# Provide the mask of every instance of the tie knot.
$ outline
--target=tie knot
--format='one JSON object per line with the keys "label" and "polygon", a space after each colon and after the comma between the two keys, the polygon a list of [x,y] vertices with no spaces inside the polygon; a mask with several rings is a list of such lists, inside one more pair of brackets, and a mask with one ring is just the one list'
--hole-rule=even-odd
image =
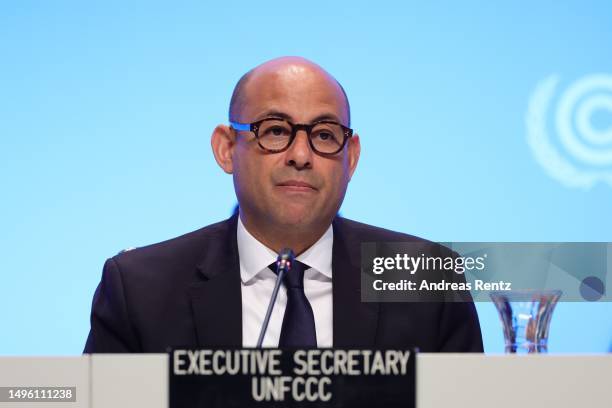
{"label": "tie knot", "polygon": [[[308,266],[299,261],[295,260],[291,263],[291,269],[284,274],[283,282],[288,289],[293,288],[299,289],[303,289],[304,273]],[[275,262],[268,266],[275,273],[277,273],[277,263]]]}

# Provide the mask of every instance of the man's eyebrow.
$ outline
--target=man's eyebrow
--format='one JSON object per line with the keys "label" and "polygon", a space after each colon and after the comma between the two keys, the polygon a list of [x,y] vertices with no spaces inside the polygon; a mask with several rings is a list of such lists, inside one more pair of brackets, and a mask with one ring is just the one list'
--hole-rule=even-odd
{"label": "man's eyebrow", "polygon": [[281,111],[275,110],[269,110],[264,112],[259,115],[257,115],[258,120],[269,118],[277,118],[284,119],[288,121],[292,121],[292,117],[289,115]]}
{"label": "man's eyebrow", "polygon": [[[278,118],[286,120],[294,123],[292,116],[288,114],[281,111],[275,110],[268,110],[257,116],[259,120],[267,118]],[[336,122],[341,123],[340,119],[336,115],[329,113],[325,113],[317,116],[309,122],[312,123],[322,121],[327,121],[327,120]]]}
{"label": "man's eyebrow", "polygon": [[327,113],[319,115],[312,120],[313,124],[314,122],[325,121],[333,121],[341,124],[342,123],[338,117],[336,115]]}

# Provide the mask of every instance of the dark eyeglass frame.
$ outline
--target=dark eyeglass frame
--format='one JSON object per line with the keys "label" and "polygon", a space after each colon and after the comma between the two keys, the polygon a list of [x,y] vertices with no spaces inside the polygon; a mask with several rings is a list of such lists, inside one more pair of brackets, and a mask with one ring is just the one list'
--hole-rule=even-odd
{"label": "dark eyeglass frame", "polygon": [[[328,157],[336,155],[343,149],[347,142],[353,135],[353,129],[347,127],[335,121],[325,120],[314,122],[310,124],[295,124],[283,118],[266,118],[250,123],[242,123],[230,121],[230,126],[237,131],[248,131],[253,132],[257,141],[259,146],[265,151],[271,153],[280,153],[286,151],[291,145],[295,139],[299,130],[303,130],[306,132],[310,147],[317,154]],[[271,149],[264,147],[261,143],[258,133],[262,123],[268,121],[274,121],[283,121],[287,123],[291,126],[291,135],[289,141],[285,147],[281,149]],[[344,137],[343,141],[335,152],[322,152],[316,149],[312,141],[311,135],[314,127],[321,124],[332,124],[340,126],[342,128]]]}

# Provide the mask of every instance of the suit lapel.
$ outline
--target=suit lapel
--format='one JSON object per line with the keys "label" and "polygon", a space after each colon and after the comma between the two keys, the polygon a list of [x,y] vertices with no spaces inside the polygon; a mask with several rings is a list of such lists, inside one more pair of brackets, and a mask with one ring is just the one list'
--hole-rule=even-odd
{"label": "suit lapel", "polygon": [[[197,267],[201,275],[202,279],[190,287],[189,291],[195,322],[197,339],[199,347],[242,347],[242,307],[239,259],[236,236],[237,214],[222,224],[218,231],[210,236],[204,246],[205,253]],[[361,303],[360,270],[361,244],[340,217],[333,221],[334,237],[332,254],[333,316],[333,339],[334,347],[374,347],[378,319],[379,303]]]}
{"label": "suit lapel", "polygon": [[198,345],[202,347],[242,347],[242,307],[240,274],[236,235],[237,215],[222,223],[218,231],[211,235],[205,246],[205,254],[197,267],[203,279],[191,286],[189,291],[195,322]]}
{"label": "suit lapel", "polygon": [[341,218],[337,217],[333,221],[334,235],[332,258],[333,313],[333,339],[334,347],[373,347],[375,343],[376,332],[378,320],[379,303],[365,303],[361,302],[360,272],[361,244]]}

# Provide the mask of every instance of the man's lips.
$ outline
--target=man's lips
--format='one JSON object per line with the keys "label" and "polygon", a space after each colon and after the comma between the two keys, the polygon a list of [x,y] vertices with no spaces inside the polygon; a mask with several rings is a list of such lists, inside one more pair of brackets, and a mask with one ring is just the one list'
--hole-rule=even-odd
{"label": "man's lips", "polygon": [[277,186],[288,190],[297,191],[317,191],[317,188],[310,184],[306,182],[297,180],[287,180],[289,181],[284,181],[277,184]]}

